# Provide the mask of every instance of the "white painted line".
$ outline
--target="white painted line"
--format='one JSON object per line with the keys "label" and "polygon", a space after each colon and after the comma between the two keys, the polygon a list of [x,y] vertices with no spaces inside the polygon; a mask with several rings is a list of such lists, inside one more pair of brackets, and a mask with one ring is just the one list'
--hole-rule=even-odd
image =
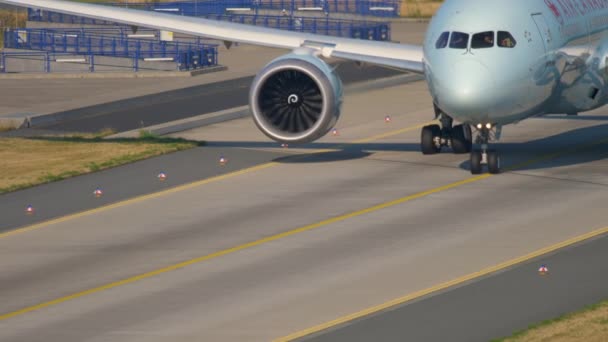
{"label": "white painted line", "polygon": [[130,34],[126,37],[131,38],[153,38],[157,36],[154,34]]}
{"label": "white painted line", "polygon": [[162,57],[157,58],[144,58],[144,61],[174,61],[174,58],[172,57]]}
{"label": "white painted line", "polygon": [[249,8],[226,8],[226,11],[250,11],[253,9]]}
{"label": "white painted line", "polygon": [[370,7],[369,10],[384,11],[393,11],[396,9],[393,7]]}
{"label": "white painted line", "polygon": [[372,11],[388,11],[392,12],[396,10],[395,9],[394,7],[370,7],[369,10]]}
{"label": "white painted line", "polygon": [[62,63],[73,63],[86,62],[86,59],[84,58],[79,59],[73,58],[75,59],[56,59],[55,62]]}
{"label": "white painted line", "polygon": [[300,7],[299,6],[298,11],[321,11],[324,9],[321,7]]}

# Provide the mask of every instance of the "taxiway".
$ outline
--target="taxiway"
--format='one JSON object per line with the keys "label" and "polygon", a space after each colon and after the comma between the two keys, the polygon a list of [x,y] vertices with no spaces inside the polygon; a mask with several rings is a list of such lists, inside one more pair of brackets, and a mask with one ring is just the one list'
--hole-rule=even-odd
{"label": "taxiway", "polygon": [[[336,136],[330,135],[313,145],[282,149],[259,133],[248,118],[185,131],[178,136],[206,140],[210,148],[240,148],[233,157],[229,150],[225,155],[233,163],[246,154],[272,151],[291,154],[238,173],[228,173],[209,182],[195,183],[46,224],[0,236],[0,339],[4,341],[104,341],[108,340],[151,341],[209,340],[220,341],[266,341],[279,338],[509,260],[606,225],[605,204],[608,195],[606,122],[602,110],[575,119],[541,118],[506,128],[501,149],[508,172],[498,176],[472,176],[466,171],[468,155],[421,156],[418,149],[419,127],[433,117],[425,83],[418,82],[346,95],[343,116]],[[211,158],[205,162],[215,164],[218,160]]]}

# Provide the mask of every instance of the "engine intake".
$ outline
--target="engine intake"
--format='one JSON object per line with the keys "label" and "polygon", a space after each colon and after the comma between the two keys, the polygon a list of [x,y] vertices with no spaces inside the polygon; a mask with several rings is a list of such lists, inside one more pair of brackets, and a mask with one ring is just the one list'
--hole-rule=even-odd
{"label": "engine intake", "polygon": [[264,134],[279,142],[304,143],[313,141],[323,136],[332,129],[339,117],[342,98],[342,83],[330,66],[318,58],[310,54],[303,54],[293,53],[277,59],[268,64],[254,79],[250,92],[250,105],[255,123]]}

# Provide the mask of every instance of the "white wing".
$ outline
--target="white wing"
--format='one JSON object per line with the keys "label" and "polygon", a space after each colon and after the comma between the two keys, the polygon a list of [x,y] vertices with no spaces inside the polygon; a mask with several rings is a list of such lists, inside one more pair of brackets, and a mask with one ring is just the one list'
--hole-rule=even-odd
{"label": "white wing", "polygon": [[282,30],[184,16],[91,4],[53,0],[0,0],[1,3],[47,10],[80,16],[111,21],[136,26],[141,26],[227,41],[231,41],[271,47],[294,49],[300,47],[308,47],[319,50],[324,57],[334,57],[394,67],[420,73],[424,71],[422,46],[420,46],[362,40],[286,31]]}

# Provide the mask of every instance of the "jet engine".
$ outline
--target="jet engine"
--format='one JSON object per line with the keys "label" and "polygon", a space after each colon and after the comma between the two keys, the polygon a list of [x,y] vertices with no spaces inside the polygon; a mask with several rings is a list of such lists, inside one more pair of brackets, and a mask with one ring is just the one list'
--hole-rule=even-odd
{"label": "jet engine", "polygon": [[303,49],[275,59],[262,69],[254,79],[249,94],[249,102],[254,121],[261,131],[269,137],[279,142],[292,143],[304,143],[313,141],[323,136],[331,130],[339,118],[342,99],[342,85],[341,81],[332,68],[322,60],[314,55],[309,50]]}

